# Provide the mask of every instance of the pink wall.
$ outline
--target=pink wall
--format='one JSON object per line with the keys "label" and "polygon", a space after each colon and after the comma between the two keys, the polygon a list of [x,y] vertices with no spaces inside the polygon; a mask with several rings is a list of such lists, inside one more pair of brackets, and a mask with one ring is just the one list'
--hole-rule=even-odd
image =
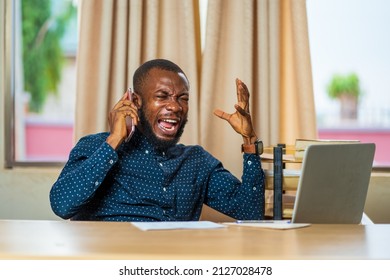
{"label": "pink wall", "polygon": [[27,122],[25,127],[26,151],[26,160],[36,160],[65,161],[68,159],[69,153],[73,146],[73,124],[60,124],[52,123],[54,124],[39,122]]}
{"label": "pink wall", "polygon": [[376,149],[374,163],[375,166],[390,166],[390,129],[319,129],[319,139],[338,139],[355,140],[359,140],[364,143],[376,143]]}
{"label": "pink wall", "polygon": [[[73,140],[73,123],[62,124],[38,122],[26,122],[26,156],[27,160],[43,160],[66,161],[68,158],[70,151],[74,145]],[[348,139],[359,140],[362,142],[371,142],[376,143],[375,166],[381,166],[385,165],[390,166],[390,129],[319,129],[319,139]]]}

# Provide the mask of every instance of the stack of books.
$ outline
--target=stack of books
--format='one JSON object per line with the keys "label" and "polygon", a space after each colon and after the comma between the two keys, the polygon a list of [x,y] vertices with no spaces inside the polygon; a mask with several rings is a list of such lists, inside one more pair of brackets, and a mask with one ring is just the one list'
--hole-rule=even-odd
{"label": "stack of books", "polygon": [[[266,212],[266,216],[272,216],[280,219],[291,218],[294,205],[295,195],[299,180],[300,174],[300,165],[296,165],[296,163],[302,163],[305,151],[311,145],[338,144],[359,143],[359,140],[308,139],[304,139],[300,138],[295,140],[295,146],[288,146],[284,148],[282,157],[274,157],[274,147],[267,147],[262,155],[262,160],[266,162],[272,162],[272,169],[265,170],[266,178],[266,204],[265,208]],[[298,167],[298,169],[290,169],[284,165],[287,163]],[[280,170],[280,166],[284,166],[282,172],[274,172]]]}
{"label": "stack of books", "polygon": [[339,140],[329,139],[331,140],[323,139],[296,139],[295,144],[295,151],[294,156],[296,160],[302,160],[304,155],[304,153],[308,146],[312,145],[333,144],[343,144],[358,143],[361,141],[357,140]]}

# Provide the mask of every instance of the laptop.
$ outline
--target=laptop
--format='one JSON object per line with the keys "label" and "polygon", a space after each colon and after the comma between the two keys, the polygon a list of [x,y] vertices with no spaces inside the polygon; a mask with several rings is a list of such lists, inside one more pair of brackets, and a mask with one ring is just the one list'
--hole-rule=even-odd
{"label": "laptop", "polygon": [[342,144],[314,145],[308,146],[303,159],[301,174],[299,179],[291,223],[350,224],[359,224],[362,220],[363,214],[372,168],[375,150],[375,144],[371,143],[355,143],[353,144]]}
{"label": "laptop", "polygon": [[358,224],[362,222],[363,214],[372,168],[375,150],[375,144],[371,143],[350,143],[346,144],[324,144],[318,145],[314,144],[307,147],[306,151],[303,158],[302,167],[297,189],[292,217],[291,220],[239,220],[235,223],[246,224],[256,223],[266,227],[272,222],[276,227],[285,228],[284,224],[293,224],[297,225],[322,224]]}

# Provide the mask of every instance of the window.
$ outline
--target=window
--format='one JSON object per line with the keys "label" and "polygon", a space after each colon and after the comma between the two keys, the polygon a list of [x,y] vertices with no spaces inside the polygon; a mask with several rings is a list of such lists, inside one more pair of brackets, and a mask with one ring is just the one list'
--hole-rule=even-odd
{"label": "window", "polygon": [[[390,36],[387,28],[390,24],[390,18],[387,13],[390,9],[390,2],[385,0],[307,0],[307,7],[310,47],[319,138],[328,139],[356,139],[362,142],[376,142],[376,151],[374,163],[374,167],[390,167],[390,150],[388,146],[390,142],[390,89],[387,81],[390,74]],[[346,85],[354,87],[359,86],[359,98],[357,104],[350,102],[346,110],[341,108],[345,98],[337,95],[339,86]],[[330,98],[329,92],[331,92],[337,98]],[[356,112],[352,111],[356,104]],[[329,89],[333,81],[333,88]]]}
{"label": "window", "polygon": [[16,1],[7,1],[7,31],[12,39],[6,43],[7,52],[12,56],[9,61],[10,83],[6,90],[6,96],[13,106],[7,113],[6,123],[10,125],[7,129],[7,133],[10,137],[6,152],[8,167],[21,164],[36,162],[44,163],[65,162],[73,145],[73,131],[75,104],[75,69],[77,46],[77,2],[69,0],[18,0]]}

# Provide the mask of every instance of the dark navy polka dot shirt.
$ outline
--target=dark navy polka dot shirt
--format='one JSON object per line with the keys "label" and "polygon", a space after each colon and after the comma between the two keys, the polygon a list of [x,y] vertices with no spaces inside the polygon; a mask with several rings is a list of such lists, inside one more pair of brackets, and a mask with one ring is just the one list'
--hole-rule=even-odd
{"label": "dark navy polka dot shirt", "polygon": [[242,182],[225,169],[221,163],[200,146],[187,146],[179,144],[163,153],[156,151],[143,135],[137,131],[129,143],[123,143],[116,151],[105,141],[109,134],[101,133],[87,136],[81,139],[71,152],[68,161],[50,192],[50,201],[53,212],[64,219],[83,220],[129,221],[182,221],[199,220],[203,203],[219,211],[237,219],[262,219],[264,214],[264,175],[259,156],[250,154],[243,154],[243,171]]}

